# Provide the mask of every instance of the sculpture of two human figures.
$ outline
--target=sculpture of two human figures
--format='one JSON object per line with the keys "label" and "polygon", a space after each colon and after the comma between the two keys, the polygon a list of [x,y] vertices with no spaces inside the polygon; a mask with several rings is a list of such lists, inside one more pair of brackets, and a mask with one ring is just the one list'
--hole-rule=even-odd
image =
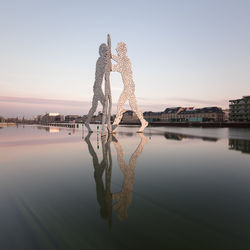
{"label": "sculpture of two human figures", "polygon": [[[110,133],[115,133],[120,122],[123,114],[126,110],[122,108],[126,101],[129,101],[129,104],[133,112],[135,112],[141,123],[141,126],[138,132],[142,132],[147,127],[148,123],[143,117],[142,112],[138,108],[136,99],[135,94],[135,85],[133,79],[132,68],[130,60],[127,56],[127,48],[125,43],[121,42],[117,46],[116,50],[118,55],[111,55],[111,48],[105,44],[101,44],[99,48],[99,52],[100,56],[97,61],[96,66],[96,72],[94,86],[93,90],[94,92],[91,109],[89,111],[87,119],[84,125],[88,128],[89,132],[92,132],[89,123],[98,106],[98,101],[102,103],[103,109],[103,125],[106,124]],[[111,110],[111,93],[109,79],[109,71],[120,72],[124,86],[124,88],[119,98],[117,106],[117,114],[112,126],[113,127],[109,126],[109,122]],[[105,73],[105,96],[102,90],[102,82]],[[110,59],[112,58],[117,64],[112,65]],[[107,114],[107,107],[109,104],[109,114]],[[103,128],[101,132],[104,132]],[[109,40],[109,34],[108,37]]]}

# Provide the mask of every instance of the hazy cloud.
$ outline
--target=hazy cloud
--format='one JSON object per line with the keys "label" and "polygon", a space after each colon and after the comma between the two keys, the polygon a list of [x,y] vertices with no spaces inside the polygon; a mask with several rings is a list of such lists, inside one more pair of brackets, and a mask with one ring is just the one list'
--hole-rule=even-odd
{"label": "hazy cloud", "polygon": [[46,104],[61,105],[80,106],[88,104],[89,106],[90,102],[83,101],[65,100],[52,99],[34,98],[17,97],[1,96],[0,97],[0,102],[11,103],[15,103],[34,104]]}
{"label": "hazy cloud", "polygon": [[205,100],[193,98],[174,97],[173,97],[169,98],[168,99],[168,100],[175,103],[179,103],[178,107],[179,106],[183,106],[183,104],[189,104],[191,106],[222,106],[223,108],[227,106],[228,106],[228,100]]}
{"label": "hazy cloud", "polygon": [[[26,116],[24,117],[30,118],[34,116],[39,114],[43,114],[47,112],[57,112],[63,115],[71,114],[82,115],[87,114],[89,109],[91,106],[91,101],[81,101],[52,99],[34,98],[15,97],[5,96],[0,96],[0,115],[7,117]],[[187,106],[199,107],[210,106],[219,106],[224,108],[228,107],[228,100],[220,100],[214,101],[208,100],[194,99],[178,97],[173,97],[159,100],[161,99],[144,98],[138,97],[138,104],[139,108],[142,112],[147,111],[163,111],[166,107]],[[117,103],[113,102],[112,113],[116,113]],[[131,109],[127,103],[124,107],[125,109],[129,110]],[[101,104],[99,104],[97,112],[102,110]]]}
{"label": "hazy cloud", "polygon": [[[64,115],[70,114],[74,114],[79,115],[87,114],[91,106],[91,101],[88,102],[86,101],[60,100],[56,99],[29,98],[20,97],[0,96],[0,115],[7,117],[17,117],[24,116],[27,118],[31,118],[36,115],[41,114],[48,112],[57,112]],[[165,105],[151,104],[141,104],[144,102],[141,102],[138,104],[141,111],[161,111],[165,109]],[[116,113],[117,107],[117,103],[114,102],[112,108],[112,113]],[[102,110],[101,104],[99,104],[97,112]],[[124,108],[129,110],[131,109],[127,103]]]}

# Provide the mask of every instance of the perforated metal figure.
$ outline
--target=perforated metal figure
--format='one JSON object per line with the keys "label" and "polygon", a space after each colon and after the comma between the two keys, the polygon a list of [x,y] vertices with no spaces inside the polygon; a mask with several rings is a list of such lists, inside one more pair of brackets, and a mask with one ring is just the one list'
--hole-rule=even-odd
{"label": "perforated metal figure", "polygon": [[91,119],[93,115],[96,111],[98,105],[98,101],[102,104],[103,108],[103,112],[104,114],[105,102],[105,97],[102,88],[102,84],[104,76],[106,70],[107,60],[107,45],[103,43],[104,44],[101,44],[99,48],[99,52],[100,56],[97,61],[96,66],[95,80],[93,88],[94,96],[93,94],[92,105],[88,113],[87,121],[86,119],[85,125],[87,128],[89,132],[93,132],[90,127],[89,124]]}
{"label": "perforated metal figure", "polygon": [[107,62],[105,74],[105,105],[102,120],[102,127],[101,136],[105,136],[106,135],[105,128],[105,123],[110,133],[110,121],[112,106],[112,100],[110,84],[110,80],[111,62],[111,39],[109,33],[107,36]]}
{"label": "perforated metal figure", "polygon": [[115,120],[112,127],[113,127],[113,132],[116,132],[117,127],[121,120],[123,114],[126,110],[123,109],[123,106],[128,99],[129,103],[129,104],[132,110],[135,112],[141,123],[141,127],[138,132],[142,132],[148,124],[148,122],[143,118],[143,114],[142,113],[138,108],[136,99],[135,94],[135,85],[133,79],[132,68],[130,60],[126,55],[127,51],[126,44],[122,42],[121,42],[117,44],[116,52],[117,50],[117,55],[112,55],[112,59],[118,63],[114,65],[112,65],[112,71],[119,72],[121,73],[122,79],[124,86],[124,88],[120,96],[118,101],[117,112]]}

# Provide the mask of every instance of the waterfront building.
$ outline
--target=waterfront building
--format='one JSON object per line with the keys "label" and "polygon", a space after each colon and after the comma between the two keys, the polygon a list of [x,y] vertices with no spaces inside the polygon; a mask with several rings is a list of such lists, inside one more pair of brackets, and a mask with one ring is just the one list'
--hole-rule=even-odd
{"label": "waterfront building", "polygon": [[121,122],[124,123],[130,122],[133,123],[133,122],[135,123],[139,122],[139,120],[137,116],[132,110],[129,110],[125,112],[124,111],[123,116]]}
{"label": "waterfront building", "polygon": [[175,107],[171,108],[166,108],[162,114],[162,118],[161,119],[166,121],[173,122],[177,122],[182,121],[179,114],[184,111],[191,111],[195,108],[193,107]]}
{"label": "waterfront building", "polygon": [[93,115],[91,119],[91,122],[96,123],[102,123],[102,120],[103,114],[100,110],[98,113],[98,115]]}
{"label": "waterfront building", "polygon": [[147,111],[143,113],[144,118],[148,121],[150,122],[155,121],[160,121],[162,118],[162,113],[164,112],[157,112]]}
{"label": "waterfront building", "polygon": [[38,123],[42,123],[42,122],[44,115],[42,113],[41,115],[37,115],[36,119],[35,119]]}
{"label": "waterfront building", "polygon": [[222,119],[226,122],[230,121],[229,120],[229,109],[223,109],[224,115],[224,119]]}
{"label": "waterfront building", "polygon": [[47,123],[60,122],[64,121],[64,116],[63,116],[58,113],[47,113],[44,115],[38,115],[37,118],[37,122],[40,123]]}
{"label": "waterfront building", "polygon": [[170,108],[167,108],[162,112],[161,119],[164,120],[176,122],[177,120],[177,114],[183,109],[180,107],[174,107]]}
{"label": "waterfront building", "polygon": [[223,122],[225,119],[225,115],[222,109],[218,107],[207,107],[196,109],[192,107],[174,107],[172,108],[167,108],[162,112],[156,112],[148,111],[143,113],[144,117],[149,121],[176,122]]}
{"label": "waterfront building", "polygon": [[76,123],[85,123],[87,119],[88,115],[82,115],[84,116],[80,116],[76,119]]}
{"label": "waterfront building", "polygon": [[79,118],[81,117],[78,115],[66,115],[65,118],[65,122],[71,122],[75,121]]}
{"label": "waterfront building", "polygon": [[250,96],[243,96],[243,98],[234,100],[229,100],[229,121],[236,122],[250,122]]}
{"label": "waterfront building", "polygon": [[202,108],[188,110],[184,110],[178,113],[179,121],[192,122],[223,122],[224,120],[224,113],[222,109],[218,107],[206,107]]}
{"label": "waterfront building", "polygon": [[[14,118],[15,117],[11,118],[6,118],[5,117],[4,122],[11,123],[16,123],[20,122],[18,119],[18,117]],[[24,119],[23,120],[24,122]]]}

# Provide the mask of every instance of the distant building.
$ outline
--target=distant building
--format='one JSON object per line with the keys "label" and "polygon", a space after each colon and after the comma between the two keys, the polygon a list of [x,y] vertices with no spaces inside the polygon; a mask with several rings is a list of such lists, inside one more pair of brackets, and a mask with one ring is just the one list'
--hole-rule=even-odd
{"label": "distant building", "polygon": [[224,113],[222,109],[218,107],[203,107],[205,108],[201,108],[189,110],[184,110],[178,113],[179,121],[196,122],[223,122],[224,120]]}
{"label": "distant building", "polygon": [[121,123],[125,123],[129,122],[134,123],[132,122],[137,123],[139,121],[137,115],[131,110],[129,110],[125,112],[124,111],[123,116],[121,122]]}
{"label": "distant building", "polygon": [[144,118],[148,121],[150,122],[155,121],[159,121],[163,118],[162,117],[163,112],[157,112],[147,111],[143,113]]}
{"label": "distant building", "polygon": [[42,122],[44,115],[38,115],[36,118],[36,122],[41,123],[42,123]]}
{"label": "distant building", "polygon": [[224,113],[222,109],[218,107],[207,107],[203,108],[195,109],[192,107],[174,107],[172,108],[167,108],[162,112],[156,112],[148,111],[143,113],[144,116],[146,120],[151,121],[156,121],[177,122],[209,122],[207,121],[214,122],[223,122],[224,120]]}
{"label": "distant building", "polygon": [[0,116],[0,122],[4,122],[4,120],[5,122],[4,117]]}
{"label": "distant building", "polygon": [[224,121],[227,121],[225,122],[229,121],[229,109],[223,109],[224,117]]}
{"label": "distant building", "polygon": [[243,98],[234,100],[229,100],[229,121],[236,122],[250,122],[250,96],[243,96]]}
{"label": "distant building", "polygon": [[55,117],[61,115],[58,113],[47,113],[46,115],[50,116],[51,117]]}
{"label": "distant building", "polygon": [[8,118],[4,119],[5,122],[10,123],[17,123],[18,122],[18,118],[17,117],[15,118]]}
{"label": "distant building", "polygon": [[44,115],[38,115],[37,118],[37,122],[40,123],[47,123],[60,122],[64,121],[64,116],[63,116],[58,113],[47,113]]}
{"label": "distant building", "polygon": [[99,115],[93,115],[91,119],[91,122],[96,123],[101,123],[102,121],[103,113],[99,111],[98,114]]}
{"label": "distant building", "polygon": [[71,122],[75,121],[79,118],[81,117],[78,115],[66,115],[65,118],[65,122]]}
{"label": "distant building", "polygon": [[182,121],[182,120],[179,114],[184,111],[193,111],[194,108],[192,107],[175,107],[171,108],[166,108],[163,113],[162,115],[162,119],[165,120],[166,120],[170,122],[177,122]]}
{"label": "distant building", "polygon": [[173,122],[177,122],[181,121],[179,114],[181,112],[187,110],[193,110],[193,107],[169,107],[171,108],[167,108],[162,112],[156,112],[148,111],[143,113],[144,116],[146,120],[151,121],[162,121]]}
{"label": "distant building", "polygon": [[87,119],[88,116],[86,115],[82,115],[84,116],[80,116],[76,119],[76,123],[85,123]]}

